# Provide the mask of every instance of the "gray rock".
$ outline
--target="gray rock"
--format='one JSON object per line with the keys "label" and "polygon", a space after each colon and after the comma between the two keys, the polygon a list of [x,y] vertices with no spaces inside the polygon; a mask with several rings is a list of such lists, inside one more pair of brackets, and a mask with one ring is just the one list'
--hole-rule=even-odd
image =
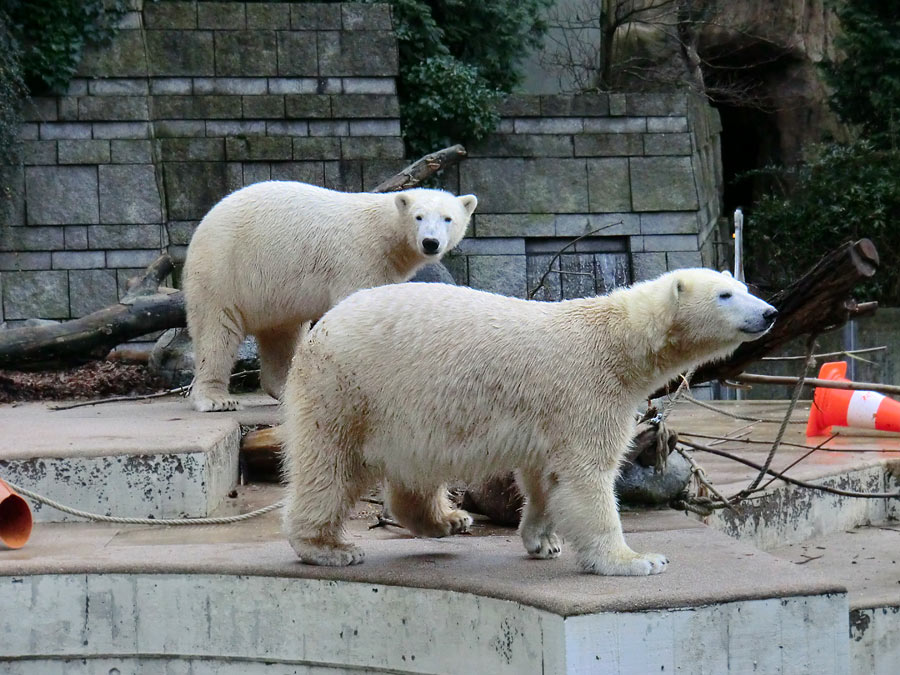
{"label": "gray rock", "polygon": [[413,282],[438,283],[443,283],[452,285],[456,285],[452,275],[442,263],[438,262],[427,265],[419,270],[416,274],[410,281]]}
{"label": "gray rock", "polygon": [[[166,330],[159,338],[151,351],[148,366],[150,371],[161,378],[168,387],[186,386],[192,381],[195,361],[191,338],[183,327]],[[259,356],[256,340],[250,335],[240,346],[233,372],[239,372],[259,369]],[[238,384],[243,388],[256,388],[258,384],[258,375],[251,377],[243,377]],[[236,384],[233,379],[232,385]]]}
{"label": "gray rock", "polygon": [[665,505],[678,496],[686,487],[691,477],[691,466],[679,453],[673,453],[668,456],[665,468],[658,473],[653,466],[646,467],[637,462],[629,462],[624,464],[616,484],[616,490],[620,501],[631,504],[648,505]]}

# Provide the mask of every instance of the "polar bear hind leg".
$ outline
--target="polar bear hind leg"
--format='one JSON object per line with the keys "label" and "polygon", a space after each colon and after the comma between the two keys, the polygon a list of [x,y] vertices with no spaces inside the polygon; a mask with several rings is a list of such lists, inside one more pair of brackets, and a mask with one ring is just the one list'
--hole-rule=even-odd
{"label": "polar bear hind leg", "polygon": [[664,555],[652,553],[640,554],[630,549],[625,542],[618,513],[614,489],[617,470],[603,470],[595,468],[572,467],[564,472],[560,471],[550,476],[551,482],[548,504],[550,516],[566,539],[575,549],[578,563],[585,572],[603,575],[638,576],[656,574],[665,571],[668,561]]}
{"label": "polar bear hind leg", "polygon": [[195,375],[191,391],[191,396],[194,408],[202,412],[237,410],[239,406],[237,398],[229,394],[229,386],[231,370],[237,355],[237,351],[244,336],[230,312],[223,310],[205,309],[199,312],[188,312],[188,328],[193,341],[195,364]]}
{"label": "polar bear hind leg", "polygon": [[385,485],[385,500],[388,511],[397,521],[415,535],[426,537],[441,537],[468,531],[473,521],[470,515],[465,511],[454,507],[450,501],[446,485],[441,485],[433,489],[412,488],[390,481]]}
{"label": "polar bear hind leg", "polygon": [[300,327],[287,325],[261,331],[255,334],[258,346],[260,359],[260,383],[263,390],[273,398],[281,399],[282,393],[297,343],[309,329],[309,322],[304,322]]}
{"label": "polar bear hind leg", "polygon": [[541,471],[530,469],[518,471],[516,477],[520,490],[525,497],[525,502],[520,523],[519,532],[526,550],[532,558],[549,559],[559,557],[561,550],[561,539],[556,533],[551,520],[547,511],[548,492],[546,483],[547,479]]}

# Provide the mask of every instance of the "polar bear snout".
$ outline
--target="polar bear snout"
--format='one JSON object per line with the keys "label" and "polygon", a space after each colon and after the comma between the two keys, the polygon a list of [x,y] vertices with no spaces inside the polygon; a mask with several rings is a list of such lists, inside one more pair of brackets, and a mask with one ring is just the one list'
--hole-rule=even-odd
{"label": "polar bear snout", "polygon": [[759,301],[764,306],[757,315],[754,320],[747,321],[741,328],[741,332],[748,334],[754,337],[760,337],[771,329],[775,322],[778,312],[776,309],[767,303]]}
{"label": "polar bear snout", "polygon": [[422,248],[423,252],[427,255],[433,255],[437,254],[440,250],[440,240],[433,238],[424,238],[421,243]]}

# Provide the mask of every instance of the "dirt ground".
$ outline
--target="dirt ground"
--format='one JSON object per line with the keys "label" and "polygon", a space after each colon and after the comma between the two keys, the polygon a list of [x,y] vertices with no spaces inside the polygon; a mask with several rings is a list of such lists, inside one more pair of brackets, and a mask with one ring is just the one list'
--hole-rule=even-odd
{"label": "dirt ground", "polygon": [[29,372],[6,370],[0,370],[0,403],[42,400],[92,399],[112,396],[145,394],[160,391],[165,388],[160,380],[149,372],[147,366],[110,361],[98,361],[81,366],[62,370]]}

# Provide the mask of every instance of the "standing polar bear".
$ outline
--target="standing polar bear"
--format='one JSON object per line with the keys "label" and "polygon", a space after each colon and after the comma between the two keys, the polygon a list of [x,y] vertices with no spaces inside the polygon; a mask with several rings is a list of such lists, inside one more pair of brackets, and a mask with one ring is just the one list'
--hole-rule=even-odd
{"label": "standing polar bear", "polygon": [[195,377],[191,394],[194,407],[201,411],[236,410],[238,401],[229,395],[228,385],[238,346],[247,334],[254,335],[259,345],[262,389],[278,399],[296,346],[307,327],[336,303],[358,289],[407,281],[425,264],[437,261],[462,239],[478,201],[474,195],[456,197],[440,190],[414,189],[391,194],[343,193],[297,182],[271,181],[250,185],[224,198],[201,220],[188,249],[183,278],[188,326],[195,350]]}
{"label": "standing polar bear", "polygon": [[470,289],[438,284],[406,284],[359,291],[328,312],[300,345],[284,391],[285,470],[289,481],[284,527],[290,542],[303,563],[345,566],[363,561],[363,551],[342,539],[342,524],[355,500],[376,481],[384,478],[386,503],[395,518],[416,535],[438,537],[466,530],[472,521],[467,513],[451,506],[444,483],[452,479],[474,481],[515,470],[526,502],[519,530],[526,550],[534,558],[554,558],[560,554],[561,536],[571,543],[584,572],[615,575],[644,575],[662,572],[669,561],[662,554],[634,552],[625,544],[613,488],[620,461],[633,435],[635,408],[652,392],[689,367],[727,355],[741,343],[758,338],[772,326],[777,311],[730,276],[706,269],[685,269],[604,296],[553,303],[519,300]]}

